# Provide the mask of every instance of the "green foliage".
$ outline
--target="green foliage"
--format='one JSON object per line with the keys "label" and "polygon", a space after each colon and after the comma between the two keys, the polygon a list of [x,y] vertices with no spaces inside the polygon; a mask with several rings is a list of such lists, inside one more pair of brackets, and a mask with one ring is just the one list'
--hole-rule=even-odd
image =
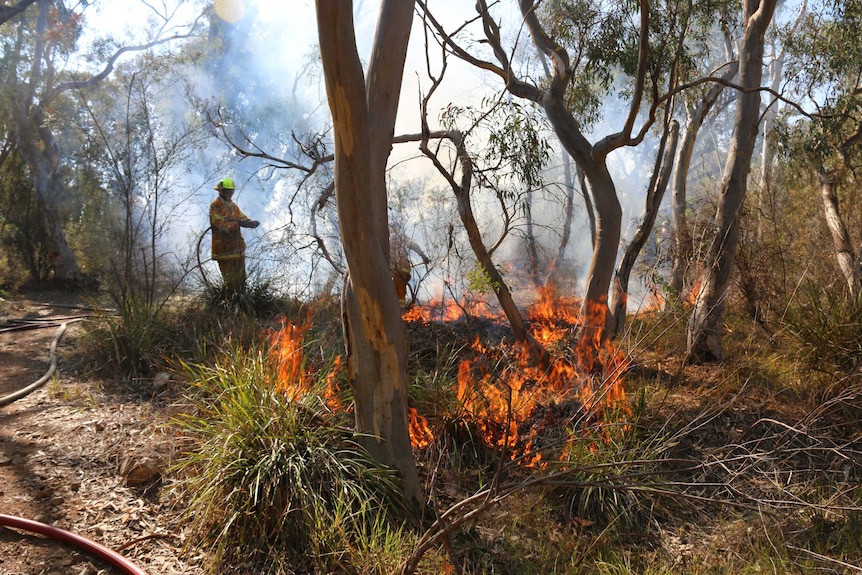
{"label": "green foliage", "polygon": [[16,283],[21,281],[24,269],[29,279],[39,281],[48,279],[51,269],[51,247],[42,212],[45,206],[40,206],[34,197],[32,185],[27,181],[25,168],[20,156],[12,155],[3,165],[3,170],[0,174],[0,247],[5,256],[8,272],[3,283]]}
{"label": "green foliage", "polygon": [[467,286],[470,291],[479,294],[487,294],[494,293],[502,286],[496,285],[482,267],[477,264],[466,273]]}
{"label": "green foliage", "polygon": [[479,108],[449,104],[441,114],[440,123],[450,130],[457,129],[460,123],[468,122],[469,127],[463,130],[476,138],[476,147],[481,149],[481,154],[474,160],[477,166],[476,177],[494,189],[503,190],[510,184],[516,187],[536,188],[542,185],[544,174],[551,152],[551,145],[542,133],[546,131],[546,120],[530,105],[524,105],[514,102],[503,105],[496,99],[485,99]]}
{"label": "green foliage", "polygon": [[204,290],[201,298],[206,312],[222,315],[241,315],[261,318],[270,317],[284,310],[284,301],[273,288],[272,283],[267,279],[258,274],[251,274],[244,285],[238,287],[222,282],[208,285]]}
{"label": "green foliage", "polygon": [[862,361],[862,297],[852,297],[842,290],[826,289],[809,282],[803,285],[790,307],[786,316],[787,331],[799,343],[799,352],[812,368],[829,372],[837,369],[848,373],[854,371]]}
{"label": "green foliage", "polygon": [[551,147],[540,131],[543,122],[533,112],[531,108],[513,103],[505,107],[496,107],[492,118],[491,130],[487,140],[488,150],[487,159],[491,166],[506,166],[505,172],[509,172],[529,189],[540,187],[543,183],[543,173],[550,157]]}
{"label": "green foliage", "polygon": [[409,394],[411,402],[422,413],[430,413],[442,420],[448,422],[455,418],[461,413],[462,409],[456,393],[458,368],[461,358],[459,354],[462,349],[458,344],[454,343],[448,347],[438,346],[431,350],[425,350],[422,357],[411,357],[410,366],[419,367],[411,372]]}
{"label": "green foliage", "polygon": [[[261,350],[236,348],[223,351],[214,366],[185,364],[181,367],[190,385],[189,399],[196,409],[176,419],[175,425],[186,434],[189,443],[175,469],[184,476],[180,489],[189,496],[187,518],[204,543],[213,549],[218,561],[238,564],[250,557],[266,562],[268,571],[277,571],[280,565],[300,565],[328,573],[335,569],[350,572],[352,562],[370,561],[366,553],[354,558],[358,546],[367,550],[372,544],[369,539],[386,532],[384,517],[398,499],[398,484],[393,472],[376,464],[351,437],[351,433],[322,408],[314,392],[292,401],[276,390],[277,376],[271,362]],[[397,539],[397,529],[389,534]]]}
{"label": "green foliage", "polygon": [[153,373],[163,366],[165,356],[169,354],[175,339],[170,326],[161,312],[137,299],[129,299],[113,314],[106,312],[99,312],[96,317],[96,323],[87,331],[86,342],[89,360],[100,367],[110,365],[115,376],[133,378]]}

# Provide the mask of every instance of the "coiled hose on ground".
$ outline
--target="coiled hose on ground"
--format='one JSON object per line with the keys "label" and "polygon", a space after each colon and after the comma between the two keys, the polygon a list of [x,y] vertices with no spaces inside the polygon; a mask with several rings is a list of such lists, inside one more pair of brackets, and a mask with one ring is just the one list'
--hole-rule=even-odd
{"label": "coiled hose on ground", "polygon": [[[43,523],[10,515],[0,514],[0,525],[42,535],[58,541],[76,546],[87,554],[101,559],[116,567],[128,575],[147,575],[147,573],[118,553],[91,540],[84,537]],[[0,408],[24,397],[40,387],[51,378],[56,370],[58,359],[56,352],[57,345],[65,332],[68,324],[72,321],[77,321],[82,318],[74,318],[61,323],[50,345],[50,366],[46,373],[36,381],[17,391],[0,398]]]}

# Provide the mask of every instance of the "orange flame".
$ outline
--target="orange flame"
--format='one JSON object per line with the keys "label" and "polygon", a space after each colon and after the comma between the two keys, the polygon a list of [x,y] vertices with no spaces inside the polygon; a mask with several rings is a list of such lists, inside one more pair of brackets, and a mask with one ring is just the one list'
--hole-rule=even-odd
{"label": "orange flame", "polygon": [[689,291],[684,300],[687,305],[695,306],[702,286],[703,278],[703,273],[702,271],[692,285]]}
{"label": "orange flame", "polygon": [[[476,361],[464,360],[460,363],[456,393],[463,407],[465,415],[488,446],[506,450],[511,458],[521,458],[522,465],[541,465],[541,453],[533,448],[548,427],[567,428],[578,419],[597,418],[603,409],[624,405],[625,397],[622,374],[629,364],[622,353],[602,338],[602,330],[587,330],[575,346],[575,356],[569,358],[553,357],[550,369],[544,371],[529,362],[529,354],[522,352],[501,364],[510,366],[495,374],[481,360],[490,353],[511,354],[514,350],[490,350],[477,341],[472,348],[481,354]],[[571,301],[566,308],[551,289],[543,293],[533,309],[542,328],[535,333],[542,342],[556,342],[568,337],[576,326],[559,318],[573,318]],[[585,308],[591,326],[603,325],[607,306],[599,304]]]}
{"label": "orange flame", "polygon": [[580,322],[579,312],[582,302],[576,298],[563,298],[559,296],[557,288],[553,283],[537,288],[537,298],[534,304],[529,307],[529,315],[531,320],[541,320],[550,321],[556,324],[567,323],[575,325]]}
{"label": "orange flame", "polygon": [[305,366],[305,357],[303,339],[310,326],[310,322],[308,319],[300,326],[282,319],[282,328],[270,332],[271,356],[276,363],[278,377],[276,391],[283,393],[293,400],[310,391]]}
{"label": "orange flame", "polygon": [[[304,337],[311,326],[311,320],[307,319],[300,326],[283,320],[281,329],[271,331],[269,335],[271,347],[270,355],[275,364],[277,371],[276,391],[284,394],[293,401],[313,392],[311,370],[306,364]],[[321,396],[326,406],[333,412],[345,412],[350,408],[341,401],[337,378],[343,369],[341,358],[336,357],[330,370],[325,377],[325,386],[321,392]],[[426,418],[418,414],[416,408],[410,408],[408,412],[408,421],[411,443],[414,448],[421,449],[428,446],[433,440],[434,436]]]}
{"label": "orange flame", "polygon": [[[306,358],[304,337],[312,325],[309,317],[300,325],[281,319],[282,328],[269,332],[270,348],[270,358],[275,364],[277,374],[276,391],[282,393],[293,402],[315,391],[313,387],[315,366],[309,366]],[[342,412],[346,410],[341,401],[337,378],[343,369],[340,357],[336,357],[324,380],[325,384],[320,392],[325,405],[334,412]]]}
{"label": "orange flame", "polygon": [[422,449],[430,445],[434,438],[434,436],[426,418],[418,413],[416,409],[412,407],[408,409],[408,416],[409,434],[412,446],[417,449]]}
{"label": "orange flame", "polygon": [[647,293],[636,312],[637,316],[647,316],[661,311],[666,306],[666,299],[659,284],[650,279],[647,284]]}
{"label": "orange flame", "polygon": [[470,317],[483,317],[504,320],[504,316],[500,311],[495,311],[489,303],[481,299],[472,299],[462,298],[460,302],[453,299],[438,298],[426,304],[416,304],[402,314],[402,320],[410,322],[420,321],[428,323],[435,322],[441,323],[458,321]]}

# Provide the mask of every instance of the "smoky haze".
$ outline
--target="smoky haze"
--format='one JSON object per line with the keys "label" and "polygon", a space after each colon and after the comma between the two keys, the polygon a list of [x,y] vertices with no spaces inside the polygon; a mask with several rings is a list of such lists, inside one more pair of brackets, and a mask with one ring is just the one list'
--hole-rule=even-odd
{"label": "smoky haze", "polygon": [[[320,143],[319,152],[331,153],[329,112],[320,70],[313,1],[242,1],[217,3],[223,7],[241,5],[243,10],[223,12],[227,19],[214,16],[205,36],[186,47],[200,53],[184,71],[188,93],[178,85],[169,92],[168,112],[178,119],[190,116],[215,119],[221,132],[247,149],[262,152],[295,164],[311,165],[298,144]],[[332,254],[340,254],[334,210],[331,204],[319,214],[312,228],[312,206],[332,177],[327,166],[308,179],[302,171],[274,167],[275,163],[259,158],[241,156],[227,146],[223,138],[209,140],[189,166],[178,172],[175,185],[185,203],[172,227],[170,251],[191,253],[208,225],[207,209],[216,192],[211,190],[220,177],[233,177],[239,187],[234,199],[247,215],[262,222],[261,228],[244,232],[248,244],[249,266],[277,279],[281,285],[307,295],[328,288],[334,274],[331,265],[320,261],[320,253],[311,232],[321,236]],[[454,238],[462,255],[470,253],[454,208],[452,195],[424,158],[419,158],[417,144],[402,144],[393,147],[390,193],[399,218],[431,258],[436,272],[424,277],[419,294],[422,299],[431,299],[452,282],[452,274],[465,272],[447,266],[449,223],[455,224]],[[616,151],[608,160],[623,207],[624,242],[632,235],[642,212],[646,186],[652,169],[656,140],[648,138],[639,148]],[[421,20],[415,19],[403,84],[396,134],[417,133],[420,127],[418,112],[420,99],[429,86]],[[463,63],[450,61],[444,88],[435,98],[429,120],[432,129],[438,128],[440,112],[452,103],[481,105],[482,98],[502,91],[499,79],[480,74]],[[534,213],[538,238],[548,253],[554,250],[559,237],[561,207],[558,192],[537,193]],[[583,281],[592,251],[582,199],[578,204],[566,264],[576,283]],[[369,0],[354,3],[360,57],[366,62],[373,37],[379,2]],[[523,243],[515,235],[495,258],[503,270],[513,270],[506,279],[515,281],[524,259]],[[464,22],[472,13],[472,6],[459,0],[429,2],[452,22]],[[559,147],[551,133],[545,134],[554,148],[545,178],[551,189],[563,186]],[[478,191],[476,209],[492,236],[496,220],[494,204],[484,204]],[[619,128],[610,121],[597,123],[592,131],[598,138]],[[606,117],[614,117],[621,103],[608,99]],[[432,69],[440,62],[431,46]],[[206,265],[208,276],[215,277],[215,265]],[[208,258],[208,241],[202,241],[204,259]],[[428,270],[421,266],[418,273],[424,276]]]}

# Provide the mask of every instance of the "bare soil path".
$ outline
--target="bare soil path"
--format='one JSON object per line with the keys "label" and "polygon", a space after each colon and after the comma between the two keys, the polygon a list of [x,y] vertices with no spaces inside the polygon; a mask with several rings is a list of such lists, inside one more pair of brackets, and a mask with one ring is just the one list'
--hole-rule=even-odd
{"label": "bare soil path", "polygon": [[[57,345],[58,367],[52,378],[29,395],[0,408],[0,513],[38,521],[82,536],[118,552],[151,575],[204,574],[204,558],[183,550],[185,540],[183,530],[175,525],[176,506],[159,473],[168,463],[173,443],[162,424],[171,417],[172,390],[155,393],[147,382],[103,382],[63,368],[84,334],[84,322],[70,323]],[[0,398],[38,380],[50,368],[50,343],[56,338],[58,321],[86,313],[75,307],[89,305],[71,296],[44,301],[0,301]],[[122,572],[68,544],[18,530],[0,527],[0,575],[80,575],[113,574]],[[7,328],[21,325],[22,319],[45,327],[12,330]]]}

